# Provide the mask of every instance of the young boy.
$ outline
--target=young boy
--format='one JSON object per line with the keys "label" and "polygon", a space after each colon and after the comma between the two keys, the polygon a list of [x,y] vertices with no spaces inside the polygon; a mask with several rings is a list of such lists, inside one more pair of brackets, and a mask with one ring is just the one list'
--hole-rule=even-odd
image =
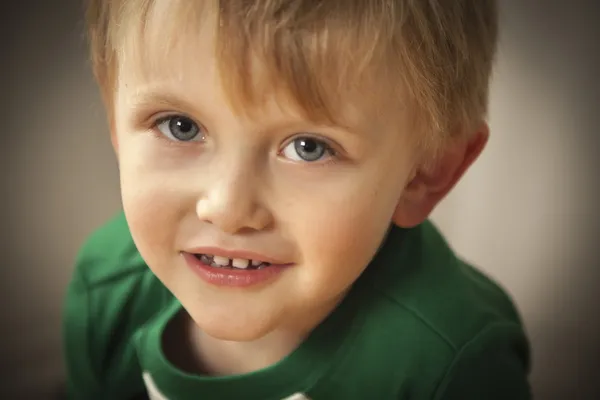
{"label": "young boy", "polygon": [[424,399],[530,399],[528,384],[529,348],[519,317],[508,296],[495,283],[456,257],[427,217],[482,151],[489,135],[485,119],[489,80],[497,39],[496,3],[492,0],[259,0],[255,1],[121,0],[90,0],[88,17],[93,67],[107,107],[113,146],[118,157],[124,212],[92,235],[81,251],[66,299],[65,340],[70,397],[80,399],[129,399],[147,395],[153,399]]}

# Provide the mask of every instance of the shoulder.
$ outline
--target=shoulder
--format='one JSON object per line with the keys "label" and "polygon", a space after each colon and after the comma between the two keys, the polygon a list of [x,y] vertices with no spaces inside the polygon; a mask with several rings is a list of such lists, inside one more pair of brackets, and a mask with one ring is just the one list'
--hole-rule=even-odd
{"label": "shoulder", "polygon": [[126,388],[134,380],[139,387],[142,377],[136,369],[134,336],[141,328],[162,310],[172,297],[168,291],[152,273],[139,254],[130,234],[124,215],[120,213],[91,234],[82,247],[77,257],[72,278],[67,290],[63,315],[64,346],[67,366],[72,392],[82,397],[94,398],[93,394],[102,393],[107,394],[113,388]]}
{"label": "shoulder", "polygon": [[96,288],[122,280],[139,277],[147,272],[147,267],[138,252],[131,236],[124,214],[120,212],[105,224],[94,231],[87,239],[77,255],[75,277],[84,281],[88,288]]}
{"label": "shoulder", "polygon": [[[439,393],[451,391],[456,387],[450,382],[457,382],[465,370],[467,375],[476,376],[486,372],[495,373],[496,377],[513,375],[514,381],[525,388],[525,380],[529,370],[529,344],[518,312],[509,294],[496,282],[474,267],[458,258],[433,224],[429,221],[415,228],[406,230],[393,228],[368,271],[364,287],[372,298],[373,322],[385,318],[387,331],[392,341],[402,339],[403,343],[395,346],[410,351],[418,362],[434,364],[430,377],[439,387]],[[500,363],[494,371],[493,362]],[[477,387],[476,383],[464,386]],[[452,398],[444,394],[441,398]]]}
{"label": "shoulder", "polygon": [[151,271],[139,253],[131,235],[123,212],[121,212],[90,234],[78,253],[72,278],[71,286],[75,291],[84,292],[89,296],[96,298],[102,298],[102,306],[106,309],[111,301],[122,302],[129,299],[128,308],[136,303],[144,303],[144,299],[151,297],[155,299],[158,294],[160,299],[169,295],[167,290]]}
{"label": "shoulder", "polygon": [[393,228],[379,253],[374,260],[373,270],[369,272],[367,287],[374,295],[388,303],[391,308],[404,310],[422,322],[423,326],[433,331],[452,348],[459,348],[479,332],[491,325],[503,324],[512,326],[516,329],[521,329],[522,325],[518,312],[510,296],[498,283],[488,277],[481,271],[458,258],[440,233],[432,223],[428,221],[416,228],[405,230]]}
{"label": "shoulder", "polygon": [[129,230],[124,214],[121,212],[91,234],[82,247],[77,257],[71,285],[71,295],[75,296],[79,295],[87,298],[90,310],[103,309],[103,313],[94,314],[95,322],[100,324],[102,316],[109,319],[124,313],[148,317],[170,297],[170,293],[155,276],[148,267],[138,251]]}

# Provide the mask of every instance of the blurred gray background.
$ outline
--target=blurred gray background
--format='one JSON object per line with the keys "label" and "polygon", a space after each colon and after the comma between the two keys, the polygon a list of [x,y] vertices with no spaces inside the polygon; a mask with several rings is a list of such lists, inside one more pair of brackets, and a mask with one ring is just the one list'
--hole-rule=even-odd
{"label": "blurred gray background", "polygon": [[[479,161],[433,216],[457,251],[502,283],[511,293],[520,308],[533,344],[533,371],[531,377],[537,399],[600,399],[600,272],[598,208],[600,152],[600,89],[598,74],[600,70],[598,17],[600,2],[586,1],[499,0],[502,7],[502,36],[491,101],[492,141]],[[87,235],[120,208],[117,168],[110,146],[103,110],[88,67],[82,28],[82,6],[79,0],[45,1],[24,0],[2,5],[1,87],[2,98],[0,134],[2,206],[0,300],[0,398],[49,398],[63,378],[60,327],[62,297],[72,270],[75,254]]]}

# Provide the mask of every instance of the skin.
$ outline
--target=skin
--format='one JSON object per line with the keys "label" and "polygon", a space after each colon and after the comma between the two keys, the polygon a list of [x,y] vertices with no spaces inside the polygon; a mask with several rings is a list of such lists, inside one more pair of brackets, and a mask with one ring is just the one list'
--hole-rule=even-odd
{"label": "skin", "polygon": [[[192,370],[218,375],[249,372],[277,362],[295,349],[305,336],[332,311],[375,254],[391,222],[406,228],[421,223],[479,155],[487,140],[488,130],[484,123],[466,139],[451,143],[434,168],[421,170],[407,127],[382,119],[375,123],[365,115],[348,121],[347,127],[321,126],[302,118],[289,101],[268,92],[260,112],[251,119],[233,112],[221,88],[212,42],[214,25],[207,21],[199,38],[180,41],[168,59],[150,55],[154,65],[143,73],[133,60],[121,62],[114,100],[112,140],[119,162],[123,206],[136,246],[154,273],[181,302],[186,311],[178,331],[193,350],[189,360],[178,363]],[[216,287],[203,281],[186,265],[180,253],[200,245],[254,251],[294,265],[270,283],[249,288]],[[316,138],[335,151],[313,162],[304,161],[294,149],[294,138]],[[168,124],[168,116],[183,116],[198,126],[199,134],[190,141],[175,141]],[[352,106],[340,104],[340,110]]]}

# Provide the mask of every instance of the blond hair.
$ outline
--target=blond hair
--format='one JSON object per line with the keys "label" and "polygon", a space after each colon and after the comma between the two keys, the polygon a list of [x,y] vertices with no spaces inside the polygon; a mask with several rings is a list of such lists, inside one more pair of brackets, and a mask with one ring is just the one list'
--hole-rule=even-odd
{"label": "blond hair", "polygon": [[[495,0],[261,0],[251,1],[229,0],[171,0],[173,29],[199,24],[197,19],[210,2],[217,19],[217,47],[219,68],[224,88],[232,103],[245,108],[257,103],[266,85],[278,86],[312,118],[333,121],[341,100],[357,95],[371,105],[384,102],[388,106],[409,109],[414,119],[419,143],[433,154],[446,140],[454,135],[470,131],[486,117],[490,78],[497,39],[497,6]],[[125,36],[135,26],[142,32],[151,9],[158,0],[89,0],[87,18],[93,70],[110,113],[120,59],[123,55]],[[248,68],[252,60],[259,60],[269,82],[248,79]],[[172,30],[171,41],[182,35]]]}

